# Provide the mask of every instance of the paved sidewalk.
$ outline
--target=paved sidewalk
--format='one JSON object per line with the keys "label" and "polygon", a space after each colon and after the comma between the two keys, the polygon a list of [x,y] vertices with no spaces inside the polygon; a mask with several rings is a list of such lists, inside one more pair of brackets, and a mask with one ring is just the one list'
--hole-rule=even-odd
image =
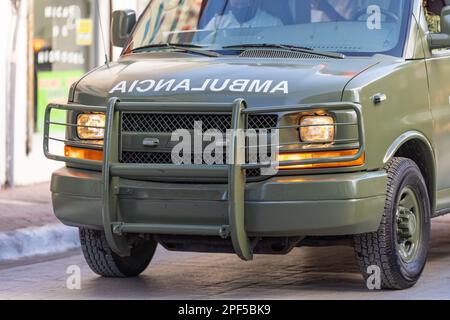
{"label": "paved sidewalk", "polygon": [[57,224],[58,222],[53,213],[51,204],[50,183],[45,183],[24,187],[19,187],[12,189],[4,190],[0,190],[0,232],[6,232],[24,228],[35,227],[39,227],[51,224]]}
{"label": "paved sidewalk", "polygon": [[64,253],[79,248],[78,229],[64,226],[57,220],[53,213],[51,202],[51,197],[49,187],[49,183],[43,183],[26,187],[22,187],[0,191],[0,264],[20,260],[41,256],[41,257]]}

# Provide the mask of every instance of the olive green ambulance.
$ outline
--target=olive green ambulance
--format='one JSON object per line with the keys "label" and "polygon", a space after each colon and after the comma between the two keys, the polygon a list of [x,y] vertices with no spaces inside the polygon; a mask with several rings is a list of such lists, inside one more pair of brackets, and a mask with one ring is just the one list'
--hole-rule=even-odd
{"label": "olive green ambulance", "polygon": [[[369,280],[374,270],[380,270],[382,289],[406,289],[416,284],[426,264],[430,235],[431,218],[450,213],[450,50],[450,9],[442,0],[440,33],[430,33],[422,0],[202,0],[152,0],[138,21],[133,10],[113,12],[112,43],[124,50],[117,62],[108,63],[90,72],[73,85],[66,105],[50,104],[46,112],[44,151],[48,158],[64,162],[66,166],[53,174],[51,187],[55,214],[64,224],[79,228],[83,252],[91,269],[104,277],[130,277],[139,275],[148,267],[158,244],[171,251],[233,253],[248,262],[257,254],[288,254],[294,247],[345,244],[353,246],[363,276]],[[250,139],[238,133],[248,131],[266,135],[267,157],[250,157]],[[218,162],[201,156],[211,144],[228,152],[210,153]],[[190,152],[178,149],[182,136],[192,134],[184,143],[198,149]],[[216,140],[198,137],[195,133],[215,133]]]}

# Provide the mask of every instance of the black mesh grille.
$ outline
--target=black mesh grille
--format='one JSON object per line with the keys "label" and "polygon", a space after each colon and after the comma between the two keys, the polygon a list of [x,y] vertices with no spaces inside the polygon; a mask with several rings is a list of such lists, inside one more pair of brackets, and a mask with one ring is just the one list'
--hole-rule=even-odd
{"label": "black mesh grille", "polygon": [[[203,131],[214,129],[218,130],[224,133],[231,128],[232,116],[227,114],[218,114],[214,115],[206,114],[198,114],[194,115],[186,114],[163,114],[141,113],[124,113],[122,116],[122,132],[131,133],[131,132],[142,133],[171,133],[180,129],[193,130],[195,122],[201,121]],[[171,153],[153,152],[141,152],[123,151],[121,158],[121,163],[142,164],[172,164]],[[253,129],[268,129],[276,127],[278,123],[278,116],[274,115],[255,115],[248,118],[248,128]],[[261,175],[261,169],[247,170],[247,178],[255,178]],[[195,163],[194,154],[190,160]],[[227,163],[225,154],[223,163]]]}
{"label": "black mesh grille", "polygon": [[[224,132],[227,130],[231,129],[231,123],[232,119],[231,115],[212,115],[200,114],[196,115],[172,114],[151,114],[145,113],[141,114],[131,113],[124,113],[122,117],[122,132],[137,132],[141,133],[146,132],[156,133],[160,132],[167,133],[171,133],[180,129],[193,130],[195,122],[201,121],[203,130],[206,131],[211,129],[215,129]],[[257,129],[272,128],[277,126],[278,117],[275,115],[256,115],[254,116],[250,116],[248,122],[248,128],[253,129]]]}
{"label": "black mesh grille", "polygon": [[[171,164],[172,162],[171,153],[151,152],[131,152],[127,151],[122,153],[121,163],[142,164]],[[252,169],[248,170],[246,174],[248,178],[253,178],[258,177],[262,174],[260,169]],[[195,156],[194,153],[191,157],[191,162],[195,164]],[[224,159],[223,163],[226,163],[226,155],[224,155]]]}
{"label": "black mesh grille", "polygon": [[144,164],[148,163],[155,164],[168,164],[172,163],[171,157],[171,153],[161,153],[157,152],[153,153],[141,152],[122,152],[122,156],[121,163]]}

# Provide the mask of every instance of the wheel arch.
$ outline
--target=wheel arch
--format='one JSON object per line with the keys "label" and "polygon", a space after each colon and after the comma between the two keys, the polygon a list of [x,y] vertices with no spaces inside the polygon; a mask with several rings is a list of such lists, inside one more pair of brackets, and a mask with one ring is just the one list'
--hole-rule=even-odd
{"label": "wheel arch", "polygon": [[388,149],[383,160],[385,166],[393,157],[404,157],[413,160],[418,166],[422,173],[427,184],[431,204],[432,214],[435,212],[436,204],[436,164],[434,151],[432,145],[425,135],[417,131],[409,131],[398,137]]}

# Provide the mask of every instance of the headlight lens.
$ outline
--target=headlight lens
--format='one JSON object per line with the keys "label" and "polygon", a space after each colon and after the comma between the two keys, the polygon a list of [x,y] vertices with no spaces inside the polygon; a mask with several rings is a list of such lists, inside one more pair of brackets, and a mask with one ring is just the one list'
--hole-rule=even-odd
{"label": "headlight lens", "polygon": [[103,140],[105,131],[105,118],[106,118],[104,114],[80,114],[77,119],[77,126],[78,124],[77,133],[79,138],[85,140]]}
{"label": "headlight lens", "polygon": [[332,143],[335,138],[335,122],[333,117],[329,116],[305,116],[301,118],[300,125],[301,125],[300,134],[301,141],[307,143]]}

